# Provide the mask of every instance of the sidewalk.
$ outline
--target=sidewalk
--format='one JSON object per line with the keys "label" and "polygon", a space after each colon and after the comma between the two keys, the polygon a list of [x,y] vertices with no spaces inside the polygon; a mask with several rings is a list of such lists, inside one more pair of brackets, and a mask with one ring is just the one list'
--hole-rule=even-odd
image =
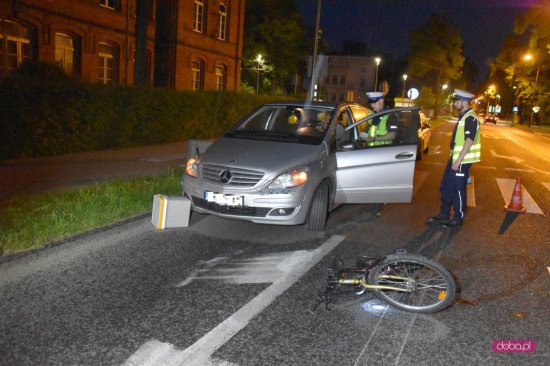
{"label": "sidewalk", "polygon": [[4,161],[0,161],[0,203],[12,196],[18,194],[45,193],[71,187],[83,186],[98,182],[116,178],[125,178],[143,175],[152,175],[173,168],[181,167],[184,163],[184,157],[187,147],[187,142],[154,145],[116,150],[112,150],[71,154],[42,158],[21,159]]}

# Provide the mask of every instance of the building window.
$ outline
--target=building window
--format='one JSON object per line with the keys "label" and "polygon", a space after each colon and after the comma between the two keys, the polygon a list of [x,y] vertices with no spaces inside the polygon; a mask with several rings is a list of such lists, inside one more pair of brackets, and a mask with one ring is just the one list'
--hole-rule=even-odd
{"label": "building window", "polygon": [[340,85],[345,85],[346,81],[346,79],[345,75],[342,75],[340,79]]}
{"label": "building window", "polygon": [[116,47],[110,44],[106,43],[100,43],[98,49],[99,47],[99,76],[98,78],[101,83],[107,84],[114,83],[118,81],[118,51]]}
{"label": "building window", "polygon": [[227,68],[224,64],[220,64],[216,66],[215,74],[216,72],[216,90],[226,90],[227,78]]}
{"label": "building window", "polygon": [[339,96],[339,102],[343,102],[344,100],[344,95],[342,92]]}
{"label": "building window", "polygon": [[0,74],[6,73],[10,70],[15,69],[21,65],[26,60],[30,59],[31,55],[31,46],[29,29],[17,23],[0,19]]}
{"label": "building window", "polygon": [[333,75],[332,80],[332,84],[335,85],[337,84],[337,81],[338,79],[336,75]]}
{"label": "building window", "polygon": [[77,42],[75,38],[67,34],[61,33],[55,33],[55,63],[61,67],[69,75],[76,75],[77,65]]}
{"label": "building window", "polygon": [[119,10],[119,0],[99,0],[99,5],[106,8],[113,10]]}
{"label": "building window", "polygon": [[227,24],[227,9],[226,5],[220,3],[219,6],[219,15],[217,34],[218,39],[222,40],[226,40]]}
{"label": "building window", "polygon": [[195,90],[202,90],[203,88],[203,83],[204,71],[203,62],[199,60],[193,60],[191,65],[192,71],[192,89]]}
{"label": "building window", "polygon": [[193,13],[194,17],[193,22],[193,30],[197,32],[203,33],[204,21],[204,1],[202,0],[195,0],[194,5]]}
{"label": "building window", "polygon": [[336,102],[336,93],[332,93],[331,97],[331,101],[334,102]]}
{"label": "building window", "polygon": [[328,85],[330,81],[330,80],[329,76],[326,76],[325,79],[325,84],[327,84]]}
{"label": "building window", "polygon": [[361,78],[360,85],[361,88],[364,88],[365,86],[365,79],[363,78]]}

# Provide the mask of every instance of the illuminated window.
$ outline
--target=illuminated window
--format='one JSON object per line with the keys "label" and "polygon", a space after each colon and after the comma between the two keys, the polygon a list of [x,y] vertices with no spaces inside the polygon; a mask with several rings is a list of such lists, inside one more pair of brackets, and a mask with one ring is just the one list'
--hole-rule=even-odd
{"label": "illuminated window", "polygon": [[227,68],[224,64],[220,64],[216,66],[216,89],[219,90],[226,90],[227,78]]}
{"label": "illuminated window", "polygon": [[219,4],[219,15],[217,34],[218,39],[222,40],[226,40],[227,22],[227,9],[226,5],[222,4]]}
{"label": "illuminated window", "polygon": [[0,73],[5,73],[20,66],[24,61],[30,59],[31,55],[30,38],[30,32],[26,27],[14,22],[0,19]]}
{"label": "illuminated window", "polygon": [[193,15],[194,16],[193,23],[193,30],[197,32],[203,33],[204,21],[204,1],[202,0],[195,0],[194,4]]}
{"label": "illuminated window", "polygon": [[202,90],[203,88],[203,72],[204,68],[203,66],[203,62],[199,60],[193,60],[192,63],[192,89],[195,90]]}
{"label": "illuminated window", "polygon": [[118,10],[119,8],[119,0],[99,0],[99,5],[106,8],[114,10]]}
{"label": "illuminated window", "polygon": [[118,63],[118,51],[116,47],[110,44],[106,43],[101,43],[98,45],[99,51],[99,73],[98,78],[101,83],[108,84],[117,82],[118,74],[117,75]]}
{"label": "illuminated window", "polygon": [[67,34],[61,33],[55,33],[55,63],[65,70],[68,75],[75,75],[77,68],[77,43],[75,38]]}

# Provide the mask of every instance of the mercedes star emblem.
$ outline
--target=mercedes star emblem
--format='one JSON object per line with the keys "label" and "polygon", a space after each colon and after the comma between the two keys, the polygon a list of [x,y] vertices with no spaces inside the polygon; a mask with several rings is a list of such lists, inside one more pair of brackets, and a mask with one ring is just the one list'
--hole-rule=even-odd
{"label": "mercedes star emblem", "polygon": [[228,183],[230,181],[231,177],[231,172],[227,170],[223,170],[219,175],[219,181],[224,184]]}

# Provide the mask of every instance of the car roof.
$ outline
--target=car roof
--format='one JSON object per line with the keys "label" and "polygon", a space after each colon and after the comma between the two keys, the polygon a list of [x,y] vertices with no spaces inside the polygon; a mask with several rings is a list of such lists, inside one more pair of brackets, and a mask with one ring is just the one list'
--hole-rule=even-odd
{"label": "car roof", "polygon": [[364,107],[357,103],[353,103],[345,102],[339,103],[320,101],[315,101],[304,100],[300,101],[275,101],[264,104],[264,105],[275,106],[309,106],[325,108],[339,108],[343,106],[349,106],[354,105]]}

